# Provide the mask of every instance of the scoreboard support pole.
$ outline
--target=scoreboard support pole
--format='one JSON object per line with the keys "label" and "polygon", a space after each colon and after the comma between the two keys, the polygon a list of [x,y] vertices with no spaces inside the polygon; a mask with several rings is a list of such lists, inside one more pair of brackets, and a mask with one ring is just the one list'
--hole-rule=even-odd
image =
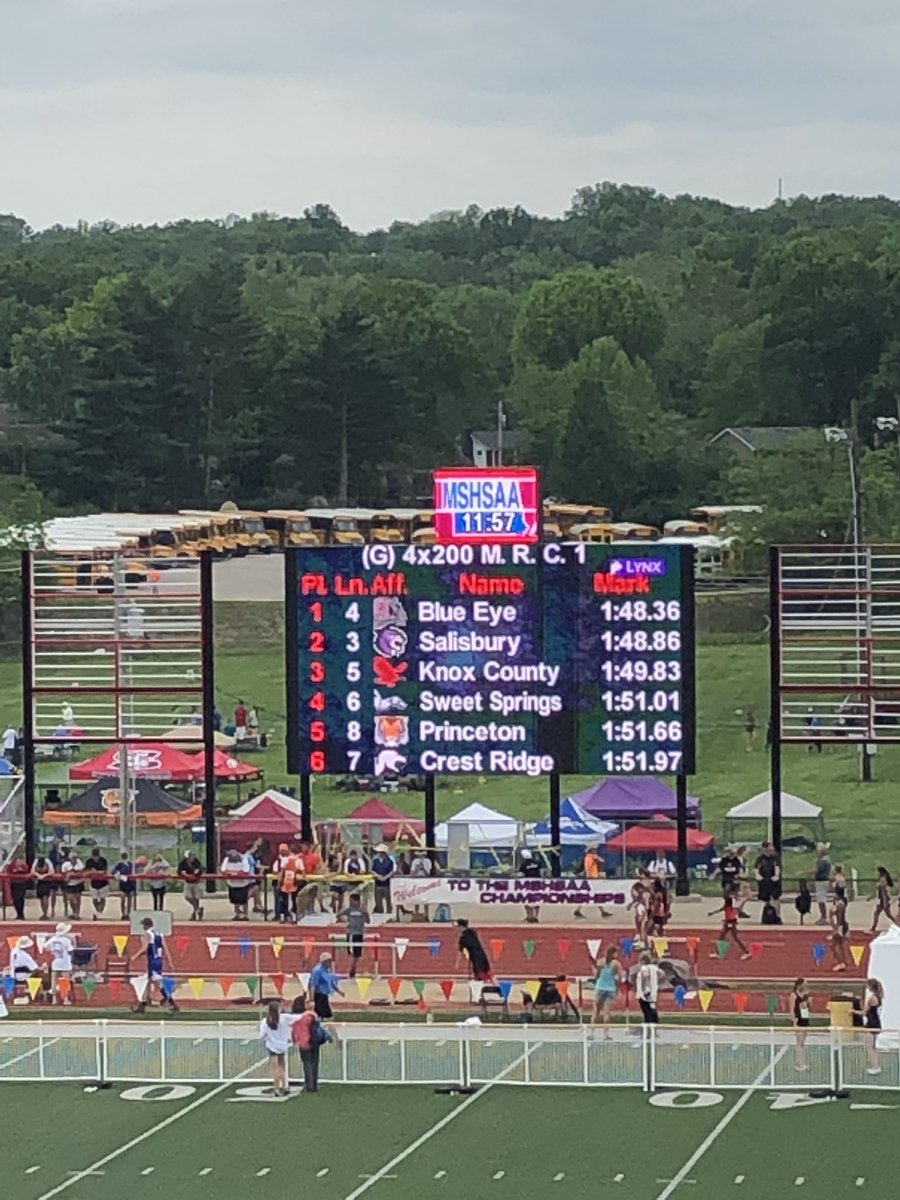
{"label": "scoreboard support pole", "polygon": [[676,877],[675,892],[677,896],[687,896],[690,892],[688,873],[687,818],[687,776],[680,772],[676,777],[676,810],[677,832],[676,867]]}
{"label": "scoreboard support pole", "polygon": [[435,843],[436,813],[436,778],[434,774],[425,774],[424,803],[425,845],[432,862],[436,861],[437,849]]}
{"label": "scoreboard support pole", "polygon": [[[216,793],[215,758],[215,738],[214,623],[212,552],[205,549],[200,556],[201,649],[203,680],[202,705],[204,768],[204,794],[203,811],[205,850],[206,892],[210,894],[216,892],[216,881],[213,877],[217,872],[219,863],[215,809]],[[127,751],[122,757],[127,766]]]}
{"label": "scoreboard support pole", "polygon": [[308,773],[300,774],[301,834],[301,840],[308,843],[313,842],[312,807],[311,784],[311,777]]}
{"label": "scoreboard support pole", "polygon": [[776,854],[780,856],[782,849],[782,788],[781,701],[780,678],[781,674],[780,553],[778,546],[771,546],[769,559],[770,579],[770,773],[771,806],[770,837]]}
{"label": "scoreboard support pole", "polygon": [[[33,556],[31,551],[23,550],[21,556],[21,623],[23,678],[23,773],[24,812],[23,816],[26,860],[33,864],[37,849],[36,822],[36,791],[33,700],[34,680],[32,645],[32,607],[31,598],[33,571]],[[4,889],[0,887],[0,895]]]}
{"label": "scoreboard support pole", "polygon": [[560,844],[561,838],[560,821],[561,787],[560,775],[557,771],[549,774],[550,828],[550,837],[551,847],[550,854],[551,870],[553,877],[560,878],[562,873]]}

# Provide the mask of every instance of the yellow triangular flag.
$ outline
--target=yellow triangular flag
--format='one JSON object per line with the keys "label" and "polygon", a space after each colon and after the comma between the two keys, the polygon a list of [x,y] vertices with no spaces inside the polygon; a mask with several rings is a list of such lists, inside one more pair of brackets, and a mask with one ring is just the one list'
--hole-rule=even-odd
{"label": "yellow triangular flag", "polygon": [[528,980],[525,985],[525,989],[531,997],[532,1001],[535,1001],[540,988],[540,980]]}
{"label": "yellow triangular flag", "polygon": [[371,985],[372,981],[371,977],[357,977],[356,981],[359,993],[361,999],[365,999]]}
{"label": "yellow triangular flag", "polygon": [[191,977],[188,981],[190,987],[195,999],[199,999],[205,983],[204,977]]}
{"label": "yellow triangular flag", "polygon": [[858,966],[860,963],[866,948],[861,945],[852,945],[850,948],[854,963]]}
{"label": "yellow triangular flag", "polygon": [[128,935],[120,934],[116,934],[113,939],[117,955],[121,956],[124,954],[128,941]]}
{"label": "yellow triangular flag", "polygon": [[273,952],[276,959],[280,957],[284,943],[284,937],[280,935],[271,937],[271,943]]}
{"label": "yellow triangular flag", "polygon": [[699,1001],[703,1012],[706,1013],[709,1008],[714,996],[714,991],[707,989],[700,989],[698,992]]}
{"label": "yellow triangular flag", "polygon": [[38,977],[32,976],[27,979],[27,986],[30,997],[33,1001],[35,999],[42,986],[42,980]]}
{"label": "yellow triangular flag", "polygon": [[18,939],[18,935],[11,935],[6,937],[8,947],[11,952],[15,950],[17,945]]}
{"label": "yellow triangular flag", "polygon": [[669,944],[667,937],[654,937],[652,940],[653,946],[657,957],[662,957],[668,953]]}

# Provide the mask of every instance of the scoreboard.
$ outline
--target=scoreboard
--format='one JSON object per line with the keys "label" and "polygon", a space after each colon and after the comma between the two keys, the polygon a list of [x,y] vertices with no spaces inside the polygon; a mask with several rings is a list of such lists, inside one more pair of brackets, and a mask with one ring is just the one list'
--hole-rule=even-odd
{"label": "scoreboard", "polygon": [[380,776],[399,774],[693,774],[695,743],[693,554],[689,547],[627,543],[623,544],[552,543],[538,545],[494,543],[302,548],[289,553],[286,562],[289,770],[299,774],[346,773]]}

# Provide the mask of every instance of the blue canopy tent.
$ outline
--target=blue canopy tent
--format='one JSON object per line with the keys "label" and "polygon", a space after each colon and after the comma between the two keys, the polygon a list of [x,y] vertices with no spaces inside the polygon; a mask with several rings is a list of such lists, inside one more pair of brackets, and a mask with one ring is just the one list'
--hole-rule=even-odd
{"label": "blue canopy tent", "polygon": [[[614,823],[598,819],[585,811],[570,797],[566,797],[560,805],[560,824],[561,858],[563,870],[578,868],[588,847],[603,845],[607,839],[618,831],[618,826]],[[527,840],[529,844],[539,846],[551,846],[550,815],[527,830]]]}

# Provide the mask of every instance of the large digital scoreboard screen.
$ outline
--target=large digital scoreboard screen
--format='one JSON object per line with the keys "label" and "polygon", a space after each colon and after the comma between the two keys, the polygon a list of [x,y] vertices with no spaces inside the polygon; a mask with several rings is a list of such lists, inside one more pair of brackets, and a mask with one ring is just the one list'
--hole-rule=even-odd
{"label": "large digital scoreboard screen", "polygon": [[288,553],[286,565],[288,667],[289,769],[298,774],[348,773],[379,776],[402,774],[693,774],[695,743],[693,557],[689,548],[673,545],[554,543],[539,545],[484,544],[302,548]]}

